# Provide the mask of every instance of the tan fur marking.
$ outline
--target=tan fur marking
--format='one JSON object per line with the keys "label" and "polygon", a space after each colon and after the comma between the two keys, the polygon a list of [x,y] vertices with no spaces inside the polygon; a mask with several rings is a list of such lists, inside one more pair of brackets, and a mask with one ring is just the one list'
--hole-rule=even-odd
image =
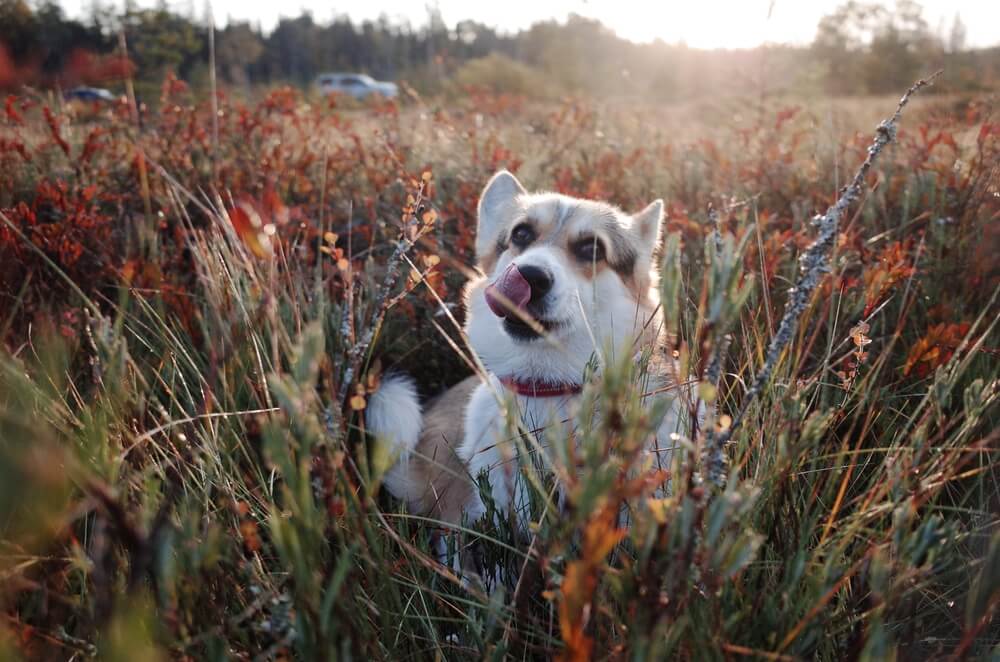
{"label": "tan fur marking", "polygon": [[463,440],[465,411],[473,391],[480,382],[479,377],[470,377],[459,383],[431,402],[424,416],[421,436],[410,462],[411,477],[415,485],[426,486],[419,496],[412,499],[409,505],[413,510],[452,524],[461,524],[463,509],[474,494],[475,486],[468,474],[468,468],[455,452]]}
{"label": "tan fur marking", "polygon": [[[603,242],[608,259],[594,262],[583,262],[572,257],[568,261],[573,269],[586,279],[593,280],[606,270],[614,272],[633,296],[634,300],[641,304],[647,303],[650,283],[647,275],[638,273],[623,274],[614,269],[609,262],[619,256],[615,253],[623,250],[627,236],[617,227],[617,222],[613,217],[609,218],[602,209],[595,214],[575,214],[575,219],[571,214],[572,223],[564,227],[561,232],[561,247],[567,255],[572,256],[574,244],[583,237],[594,235]],[[607,235],[609,231],[619,234],[617,242]],[[613,226],[610,230],[607,225]]]}

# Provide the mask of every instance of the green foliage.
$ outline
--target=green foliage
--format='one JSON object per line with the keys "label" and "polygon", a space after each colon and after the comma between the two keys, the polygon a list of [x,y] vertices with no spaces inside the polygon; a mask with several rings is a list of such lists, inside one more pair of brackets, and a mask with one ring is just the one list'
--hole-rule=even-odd
{"label": "green foliage", "polygon": [[485,57],[469,60],[459,67],[453,77],[454,83],[461,88],[476,88],[485,89],[495,94],[512,94],[541,99],[557,97],[559,90],[554,88],[552,81],[548,80],[537,71],[526,65],[501,54],[493,53]]}
{"label": "green foliage", "polygon": [[[921,47],[927,47],[932,41],[927,27],[918,10],[914,13],[912,3],[905,3],[901,12],[894,13],[878,3],[846,2],[820,21],[813,45],[814,51],[828,69],[828,86],[838,92],[856,89],[859,81],[863,81],[866,91],[882,92],[899,87],[918,76],[914,60]],[[902,80],[892,80],[901,75]]]}
{"label": "green foliage", "polygon": [[195,60],[204,57],[204,42],[202,31],[189,21],[164,9],[150,10],[136,10],[126,14],[123,21],[128,40],[129,56],[146,78],[153,80],[161,80],[167,71],[173,71],[183,78],[188,75]]}

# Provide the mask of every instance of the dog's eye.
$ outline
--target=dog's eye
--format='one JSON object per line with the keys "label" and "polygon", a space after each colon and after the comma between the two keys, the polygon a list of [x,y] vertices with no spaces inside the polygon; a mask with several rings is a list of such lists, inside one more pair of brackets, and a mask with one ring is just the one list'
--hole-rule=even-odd
{"label": "dog's eye", "polygon": [[511,238],[511,242],[518,247],[522,248],[532,243],[536,239],[536,234],[533,228],[527,224],[521,224],[512,231]]}
{"label": "dog's eye", "polygon": [[573,251],[576,257],[581,261],[587,263],[599,262],[605,259],[605,250],[603,242],[599,239],[595,237],[588,237],[577,242],[573,247]]}

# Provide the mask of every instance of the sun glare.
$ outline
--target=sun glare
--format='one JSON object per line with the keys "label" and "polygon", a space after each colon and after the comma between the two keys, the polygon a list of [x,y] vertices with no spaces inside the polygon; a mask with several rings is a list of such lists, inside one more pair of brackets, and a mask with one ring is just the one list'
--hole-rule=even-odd
{"label": "sun glare", "polygon": [[780,5],[766,1],[728,2],[717,0],[703,0],[699,2],[667,2],[657,3],[635,2],[613,2],[602,0],[588,3],[589,10],[585,13],[601,20],[621,36],[635,41],[646,42],[659,39],[669,43],[683,43],[694,48],[749,48],[768,42],[805,43],[812,39],[817,18],[823,14],[823,3],[786,3]]}

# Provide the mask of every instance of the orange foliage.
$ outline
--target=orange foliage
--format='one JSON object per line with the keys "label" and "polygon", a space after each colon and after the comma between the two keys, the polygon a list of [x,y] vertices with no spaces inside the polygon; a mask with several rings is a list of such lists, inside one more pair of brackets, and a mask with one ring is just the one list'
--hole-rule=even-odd
{"label": "orange foliage", "polygon": [[877,258],[877,263],[866,269],[863,274],[863,279],[865,286],[865,308],[862,316],[868,316],[886,296],[888,292],[900,283],[913,276],[915,269],[912,265],[909,242],[893,242],[885,247],[879,254]]}
{"label": "orange foliage", "polygon": [[127,77],[134,76],[136,72],[136,66],[132,61],[119,55],[99,55],[84,49],[78,49],[73,50],[67,57],[63,70],[59,77],[65,84],[70,85],[81,83],[92,84],[104,83],[110,81],[123,80]]}
{"label": "orange foliage", "polygon": [[913,374],[918,377],[926,377],[938,367],[949,361],[969,331],[970,325],[967,321],[959,323],[939,323],[929,328],[925,336],[912,346],[903,368],[903,375]]}
{"label": "orange foliage", "polygon": [[567,563],[560,592],[562,599],[559,605],[559,620],[561,634],[566,648],[558,659],[574,662],[579,662],[591,659],[594,640],[586,633],[593,607],[592,600],[598,584],[600,569],[609,553],[624,537],[627,531],[617,526],[618,508],[616,503],[608,502],[590,518],[583,534],[581,558]]}

